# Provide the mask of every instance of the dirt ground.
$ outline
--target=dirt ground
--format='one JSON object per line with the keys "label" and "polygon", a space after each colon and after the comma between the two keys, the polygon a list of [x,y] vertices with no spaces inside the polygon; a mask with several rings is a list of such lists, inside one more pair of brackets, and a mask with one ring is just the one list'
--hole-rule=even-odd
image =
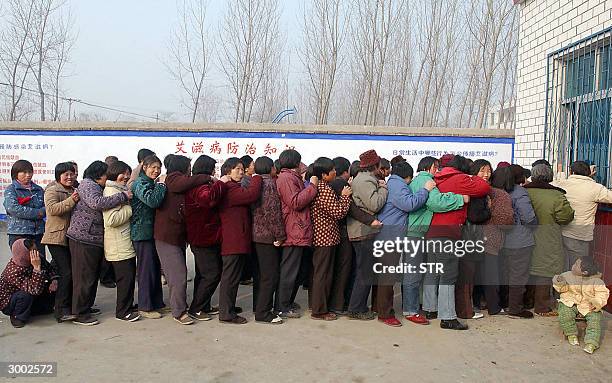
{"label": "dirt ground", "polygon": [[[468,321],[471,330],[460,332],[439,329],[439,320],[428,326],[420,326],[404,321],[402,328],[390,328],[375,321],[359,322],[342,318],[333,322],[313,321],[306,316],[275,326],[255,323],[251,312],[252,288],[241,286],[238,305],[246,309],[249,324],[241,326],[222,324],[215,320],[182,327],[168,316],[158,320],[143,319],[134,323],[123,323],[114,319],[114,290],[100,287],[96,304],[102,311],[100,325],[91,327],[79,326],[70,323],[58,324],[50,317],[36,318],[23,329],[14,329],[6,316],[0,315],[0,362],[58,362],[58,378],[17,378],[3,381],[120,382],[167,381],[236,382],[288,381],[297,382],[404,382],[412,380],[423,382],[502,382],[552,382],[578,380],[593,382],[610,382],[612,378],[612,331],[609,324],[611,315],[605,314],[603,346],[592,355],[588,355],[578,347],[570,346],[563,338],[555,318],[536,318],[532,320],[518,320],[500,316]],[[8,247],[4,239],[0,245],[0,264],[3,268],[9,258]],[[301,291],[298,302],[305,306],[306,293]],[[396,294],[396,309],[400,310],[400,297]],[[193,274],[193,259],[189,258],[190,273]]]}

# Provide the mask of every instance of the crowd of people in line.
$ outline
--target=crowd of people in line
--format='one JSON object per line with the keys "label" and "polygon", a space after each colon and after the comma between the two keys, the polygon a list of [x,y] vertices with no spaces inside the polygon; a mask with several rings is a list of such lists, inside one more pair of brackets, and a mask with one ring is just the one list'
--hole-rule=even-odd
{"label": "crowd of people in line", "polygon": [[[76,162],[65,162],[55,165],[55,180],[44,189],[32,182],[33,165],[24,159],[14,162],[11,171],[12,184],[5,190],[4,203],[8,217],[8,240],[12,256],[0,278],[0,308],[15,328],[23,327],[33,314],[54,314],[57,321],[88,325],[98,324],[99,309],[94,307],[99,282],[116,290],[116,319],[127,322],[168,316],[184,326],[217,317],[222,323],[241,324],[248,323],[236,301],[239,286],[253,280],[253,314],[257,322],[277,324],[305,313],[295,299],[301,287],[308,291],[308,308],[311,319],[330,321],[345,316],[354,320],[374,320],[393,327],[403,326],[394,308],[394,285],[401,285],[403,318],[410,323],[425,325],[438,318],[442,329],[467,330],[469,325],[457,319],[481,319],[485,308],[488,314],[528,319],[534,316],[557,316],[569,343],[578,345],[576,320],[587,320],[584,350],[590,353],[599,347],[602,315],[609,294],[591,254],[597,203],[612,203],[612,191],[594,181],[593,168],[581,160],[572,163],[569,178],[556,174],[546,160],[536,161],[530,170],[502,161],[495,168],[486,159],[471,160],[459,155],[446,154],[441,158],[423,157],[415,170],[402,156],[384,160],[372,149],[361,154],[358,161],[321,157],[308,167],[295,149],[284,150],[276,161],[266,157],[228,158],[215,178],[216,160],[203,154],[192,163],[188,157],[171,154],[160,160],[150,149],[139,150],[136,169],[115,157],[90,163],[79,182]],[[406,254],[390,251],[381,257],[384,265],[438,263],[443,271],[405,273],[397,279],[386,274],[371,278],[374,240],[405,236],[411,241],[484,239],[484,250],[460,256],[444,249]],[[189,244],[195,263],[192,301],[187,301],[188,279],[186,249]],[[166,305],[162,285],[167,283],[169,292]],[[211,299],[218,290],[218,307],[212,306]]]}

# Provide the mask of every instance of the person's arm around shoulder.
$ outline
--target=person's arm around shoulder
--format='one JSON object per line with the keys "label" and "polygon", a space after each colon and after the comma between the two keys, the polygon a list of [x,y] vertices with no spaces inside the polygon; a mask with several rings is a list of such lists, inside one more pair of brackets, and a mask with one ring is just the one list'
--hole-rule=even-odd
{"label": "person's arm around shoulder", "polygon": [[558,193],[560,194],[556,197],[554,208],[554,218],[556,223],[560,225],[566,225],[572,222],[574,218],[574,211],[567,199],[562,193]]}

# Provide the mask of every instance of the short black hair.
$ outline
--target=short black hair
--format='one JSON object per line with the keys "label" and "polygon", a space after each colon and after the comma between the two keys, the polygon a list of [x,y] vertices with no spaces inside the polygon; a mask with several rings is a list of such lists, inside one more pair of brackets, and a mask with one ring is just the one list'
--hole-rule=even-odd
{"label": "short black hair", "polygon": [[277,158],[274,162],[274,166],[276,169],[277,173],[280,173],[281,169],[282,169],[280,164],[280,160],[278,159]]}
{"label": "short black hair", "polygon": [[358,160],[356,160],[352,162],[350,167],[349,169],[350,177],[356,177],[360,170],[360,161]]}
{"label": "short black hair", "polygon": [[216,160],[206,155],[200,155],[196,160],[193,165],[192,170],[192,175],[203,174],[212,175],[215,170],[215,166],[217,162]]}
{"label": "short black hair", "polygon": [[551,167],[551,164],[545,159],[540,159],[538,160],[537,160],[532,163],[532,167],[534,167],[540,164],[543,164],[548,166]]}
{"label": "short black hair", "polygon": [[175,172],[179,172],[183,174],[188,175],[189,167],[191,162],[190,158],[180,155],[173,155],[169,160],[167,164],[165,164],[168,174]]}
{"label": "short black hair", "polygon": [[245,170],[249,167],[252,162],[253,164],[253,158],[249,155],[245,155],[240,158],[241,163],[242,163]]}
{"label": "short black hair", "polygon": [[229,157],[223,164],[221,168],[221,173],[222,175],[226,175],[230,174],[231,170],[237,167],[241,162],[239,158],[235,157]]}
{"label": "short black hair", "polygon": [[464,173],[468,174],[470,170],[470,163],[468,159],[460,155],[456,155],[447,163],[446,167],[450,167],[455,169],[463,173]]}
{"label": "short black hair", "polygon": [[143,166],[149,166],[155,163],[159,163],[161,167],[162,163],[162,161],[154,154],[146,157],[142,160],[143,164]]}
{"label": "short black hair", "polygon": [[323,174],[330,174],[334,169],[334,162],[330,158],[324,157],[318,157],[313,164],[313,175],[321,179]]}
{"label": "short black hair", "polygon": [[412,167],[409,163],[405,161],[401,161],[394,164],[391,173],[392,175],[396,175],[403,179],[407,177],[413,177],[414,172]]}
{"label": "short black hair", "polygon": [[270,174],[274,165],[274,163],[272,159],[266,156],[263,156],[256,159],[255,164],[255,173],[261,175],[266,174]]}
{"label": "short black hair", "polygon": [[434,164],[438,164],[439,166],[440,160],[431,156],[427,156],[422,158],[419,162],[417,166],[417,172],[424,171],[428,171]]}
{"label": "short black hair", "polygon": [[592,257],[580,257],[581,263],[581,273],[587,273],[582,275],[586,276],[592,276],[599,273],[599,268]]}
{"label": "short black hair", "polygon": [[586,162],[582,161],[575,161],[575,162],[571,164],[571,170],[572,174],[580,175],[585,176],[589,176],[591,175],[591,171],[590,167]]}
{"label": "short black hair", "polygon": [[[513,177],[513,181],[515,185],[520,185],[525,183],[528,176],[526,176],[525,169],[521,166],[517,164],[512,164],[509,168],[511,173]],[[529,174],[530,176],[530,171]]]}
{"label": "short black hair", "polygon": [[390,160],[390,164],[393,166],[394,164],[399,162],[406,161],[404,157],[400,155],[397,155]]}
{"label": "short black hair", "polygon": [[74,165],[70,162],[61,162],[63,163],[58,163],[55,167],[55,179],[58,183],[59,182],[62,174],[67,172],[70,171],[75,172],[75,170]]}
{"label": "short black hair", "polygon": [[492,172],[493,168],[491,164],[488,160],[482,159],[478,159],[474,161],[473,162],[469,168],[469,174],[472,175],[477,175],[480,170],[484,167],[488,166],[491,170]]}
{"label": "short black hair", "polygon": [[32,163],[26,160],[18,160],[12,165],[11,172],[11,177],[14,181],[17,177],[18,173],[23,172],[28,172],[32,173],[34,172]]}
{"label": "short black hair", "polygon": [[137,159],[138,163],[142,162],[146,157],[157,154],[148,149],[144,148],[143,148],[139,150],[137,154]]}
{"label": "short black hair", "polygon": [[175,155],[173,154],[169,154],[165,156],[163,160],[163,166],[166,168],[168,168],[169,163],[170,163]]}
{"label": "short black hair", "polygon": [[118,157],[111,155],[112,156],[107,156],[104,161],[108,166],[109,166],[114,163],[118,161],[119,161]]}
{"label": "short black hair", "polygon": [[301,156],[299,152],[293,149],[287,149],[280,153],[279,160],[281,168],[292,169],[297,168],[300,164],[301,160]]}
{"label": "short black hair", "polygon": [[351,163],[350,164],[349,160],[343,157],[337,157],[332,160],[334,164],[334,166],[336,170],[337,175],[340,175],[344,173],[349,171]]}
{"label": "short black hair", "polygon": [[511,192],[514,188],[515,183],[515,179],[512,170],[508,167],[498,168],[492,173],[490,181],[492,187],[504,190],[507,192]]}
{"label": "short black hair", "polygon": [[314,175],[314,164],[310,164],[309,166],[308,164],[305,174],[305,179],[308,180]]}
{"label": "short black hair", "polygon": [[104,162],[98,160],[91,163],[84,171],[83,178],[88,178],[95,181],[103,177],[106,173],[108,169],[108,165]]}
{"label": "short black hair", "polygon": [[386,158],[381,158],[380,161],[380,168],[383,169],[389,169],[391,168],[391,164],[390,164],[389,160],[385,159]]}
{"label": "short black hair", "polygon": [[123,174],[128,171],[131,173],[131,167],[126,163],[122,161],[117,161],[108,166],[107,173],[107,176],[108,180],[112,181],[116,181],[119,175]]}

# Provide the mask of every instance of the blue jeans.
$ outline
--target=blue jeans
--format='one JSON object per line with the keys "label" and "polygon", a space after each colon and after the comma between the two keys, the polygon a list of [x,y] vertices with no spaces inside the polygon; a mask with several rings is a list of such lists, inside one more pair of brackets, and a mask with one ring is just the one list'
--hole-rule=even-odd
{"label": "blue jeans", "polygon": [[[443,251],[443,249],[436,249],[428,254],[428,262],[433,263],[441,263],[443,268],[443,273],[427,273],[424,278],[423,301],[423,309],[426,311],[437,311],[439,320],[452,320],[457,318],[455,307],[455,285],[458,273],[458,259],[454,253],[448,253]],[[433,238],[429,241],[439,241],[443,242],[449,240],[448,238]]]}
{"label": "blue jeans", "polygon": [[[410,265],[412,265],[417,268],[414,273],[403,273],[402,289],[403,315],[415,315],[419,313],[420,294],[420,288],[423,276],[419,271],[419,266],[426,257],[426,253],[419,248],[414,254],[403,254],[403,262]],[[414,240],[419,240],[415,238]]]}

